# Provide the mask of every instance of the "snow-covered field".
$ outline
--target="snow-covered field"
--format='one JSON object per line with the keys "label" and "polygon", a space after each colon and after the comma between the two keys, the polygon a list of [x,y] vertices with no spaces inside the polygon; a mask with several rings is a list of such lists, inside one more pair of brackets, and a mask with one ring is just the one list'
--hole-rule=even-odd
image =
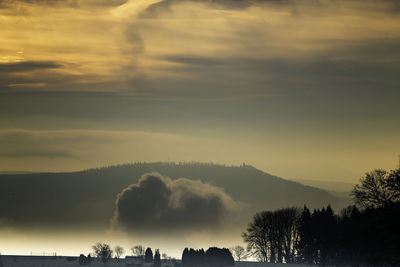
{"label": "snow-covered field", "polygon": [[[53,257],[37,256],[2,256],[3,267],[62,267],[81,266],[78,262],[77,258],[73,259],[69,257],[57,256]],[[310,267],[310,265],[292,264],[273,264],[254,262],[236,262],[235,267],[294,267]],[[109,262],[105,264],[97,260],[95,258],[89,266],[126,266],[124,259],[118,261],[114,259]],[[67,260],[68,257],[71,260]]]}
{"label": "snow-covered field", "polygon": [[[75,258],[59,256],[51,257],[53,256],[44,257],[46,256],[2,256],[3,267],[61,267],[82,266],[78,264],[78,259],[76,256]],[[100,261],[99,262],[95,258],[89,266],[126,266],[125,261],[121,259],[120,261],[114,260],[114,259],[107,263],[106,265]]]}
{"label": "snow-covered field", "polygon": [[280,264],[257,262],[235,262],[235,267],[313,267],[314,265],[293,264]]}

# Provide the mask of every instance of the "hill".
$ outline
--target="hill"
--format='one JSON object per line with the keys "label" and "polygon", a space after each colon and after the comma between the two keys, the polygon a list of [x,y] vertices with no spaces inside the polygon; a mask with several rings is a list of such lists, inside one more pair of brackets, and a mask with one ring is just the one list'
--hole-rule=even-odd
{"label": "hill", "polygon": [[343,193],[349,195],[349,193],[353,188],[355,184],[353,183],[344,182],[336,181],[312,180],[314,179],[294,179],[292,180],[302,184],[311,186],[327,190],[330,192],[337,193]]}
{"label": "hill", "polygon": [[143,173],[158,172],[173,179],[183,177],[194,180],[198,179],[216,186],[221,187],[235,200],[245,204],[246,208],[244,215],[249,216],[256,211],[291,206],[297,206],[301,207],[305,204],[312,208],[331,204],[334,209],[338,210],[349,204],[348,199],[334,196],[324,190],[280,178],[261,171],[251,166],[228,166],[199,163],[140,163],[128,164],[68,173],[42,173],[20,174],[6,174],[0,175],[0,221],[7,222],[23,227],[51,227],[62,228],[66,227],[91,228],[97,227],[104,228],[108,227],[110,219],[113,215],[116,195],[129,185],[137,182]]}

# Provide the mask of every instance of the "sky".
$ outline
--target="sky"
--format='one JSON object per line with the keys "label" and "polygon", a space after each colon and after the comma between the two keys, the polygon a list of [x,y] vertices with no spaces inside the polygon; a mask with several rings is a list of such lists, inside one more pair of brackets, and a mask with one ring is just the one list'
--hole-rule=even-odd
{"label": "sky", "polygon": [[[400,149],[400,74],[400,4],[394,0],[75,0],[0,0],[0,172],[13,171],[73,171],[132,162],[157,161],[180,162],[208,162],[231,165],[248,164],[274,175],[289,179],[354,184],[367,172],[377,168],[392,169],[397,166]],[[58,251],[76,256],[100,238],[129,247],[134,243],[121,235],[116,238],[114,232],[76,234],[26,231],[0,227],[2,253],[21,254],[53,252],[55,240],[59,242]],[[163,208],[175,211],[182,204],[182,188],[190,188],[191,195],[217,198],[220,208],[217,213],[237,205],[222,189],[183,180],[173,181],[161,175],[158,179],[167,195],[170,206]],[[189,241],[204,236],[222,246],[231,244],[229,237],[222,240],[211,232],[197,231],[181,245],[200,246]],[[124,196],[146,189],[139,183],[128,187],[117,196],[117,211],[124,211]],[[113,219],[123,225],[131,225],[132,214],[116,213]],[[168,248],[168,240],[158,241],[160,249]],[[179,257],[180,247],[165,252]],[[139,240],[144,246],[152,246],[152,240]]]}
{"label": "sky", "polygon": [[238,165],[244,162],[263,170],[285,178],[348,182],[355,183],[367,171],[377,168],[391,169],[395,167],[400,149],[399,97],[400,67],[400,7],[397,1],[359,0],[316,1],[208,0],[177,1],[173,0],[75,0],[61,1],[39,0],[0,0],[0,171],[70,171],[136,161],[196,161]]}

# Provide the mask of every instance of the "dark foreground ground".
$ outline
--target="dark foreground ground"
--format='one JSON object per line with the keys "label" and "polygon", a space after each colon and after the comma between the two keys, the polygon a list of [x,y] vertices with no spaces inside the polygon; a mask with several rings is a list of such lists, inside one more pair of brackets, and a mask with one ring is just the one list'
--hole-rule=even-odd
{"label": "dark foreground ground", "polygon": [[[0,258],[2,259],[3,267],[58,267],[81,266],[78,262],[78,257],[58,256],[20,256],[4,255]],[[310,265],[290,264],[273,264],[254,262],[235,262],[235,267],[261,267],[266,266],[287,267],[291,266],[300,267],[310,267]],[[98,260],[94,259],[91,264],[86,266],[127,266],[124,259],[117,260],[113,258],[109,263],[105,264]],[[173,267],[170,262],[163,262],[162,265],[164,267]],[[147,267],[152,266],[143,264],[142,267]]]}

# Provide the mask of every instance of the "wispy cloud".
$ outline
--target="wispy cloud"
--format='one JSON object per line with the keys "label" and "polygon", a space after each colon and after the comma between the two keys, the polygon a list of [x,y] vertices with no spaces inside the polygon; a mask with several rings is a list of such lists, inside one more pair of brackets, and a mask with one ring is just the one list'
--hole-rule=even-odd
{"label": "wispy cloud", "polygon": [[[241,95],[247,92],[251,94],[269,94],[272,87],[284,88],[293,91],[290,85],[278,81],[293,79],[299,87],[321,87],[320,83],[310,85],[307,81],[314,80],[321,70],[339,66],[339,72],[331,71],[317,78],[321,80],[338,81],[339,86],[354,85],[353,77],[344,75],[340,70],[357,66],[365,66],[375,73],[374,77],[385,87],[395,82],[397,77],[387,76],[387,69],[381,70],[382,64],[389,64],[393,70],[400,65],[400,56],[397,48],[400,43],[400,22],[394,1],[218,1],[164,1],[29,1],[3,2],[7,7],[2,10],[5,21],[2,57],[11,60],[0,68],[8,74],[0,80],[3,90],[29,90],[27,84],[40,84],[44,86],[31,86],[31,90],[60,91],[104,91],[159,98],[161,93],[167,97],[169,92],[176,98],[181,94],[198,97],[200,92],[213,96],[222,92]],[[42,69],[41,79],[29,76],[30,67]],[[372,78],[362,75],[360,87],[365,87]],[[26,22],[21,25],[21,17],[12,10],[25,10],[22,20]],[[21,50],[24,56],[16,62],[11,61]]]}

